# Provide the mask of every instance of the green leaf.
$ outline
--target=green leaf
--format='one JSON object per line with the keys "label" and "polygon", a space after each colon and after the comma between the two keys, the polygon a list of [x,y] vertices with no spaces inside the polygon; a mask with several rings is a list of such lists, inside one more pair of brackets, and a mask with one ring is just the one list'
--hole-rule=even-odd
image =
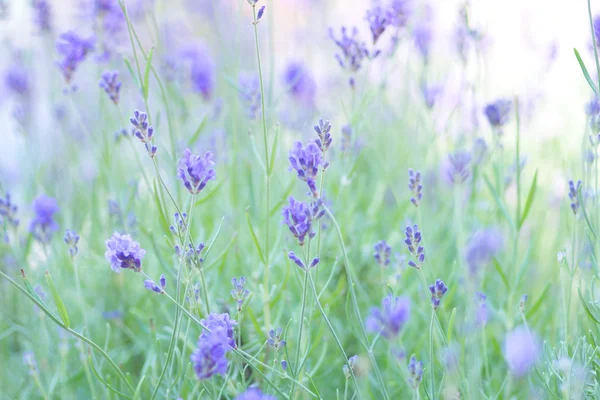
{"label": "green leaf", "polygon": [[258,149],[254,135],[253,136],[250,132],[249,136],[251,147],[254,154],[260,165],[262,170],[266,173],[266,168],[263,160]]}
{"label": "green leaf", "polygon": [[526,316],[528,319],[538,310],[542,303],[550,287],[550,284],[547,284],[538,299],[532,307],[527,311]]}
{"label": "green leaf", "polygon": [[142,88],[139,81],[139,80],[132,67],[128,59],[124,57],[124,61],[131,76],[135,84],[141,92]]}
{"label": "green leaf", "polygon": [[279,130],[279,124],[277,124],[277,127],[275,131],[275,135],[271,150],[271,153],[269,161],[268,176],[271,176],[273,170],[278,140],[280,128]]}
{"label": "green leaf", "polygon": [[594,92],[597,96],[600,96],[596,87],[586,68],[584,63],[580,56],[579,52],[574,47],[574,52],[583,74],[590,87]]}
{"label": "green leaf", "polygon": [[197,128],[188,142],[188,146],[190,146],[194,145],[201,133],[203,132],[206,125],[207,119],[207,117],[208,116],[204,115]]}
{"label": "green leaf", "polygon": [[506,288],[506,289],[510,289],[509,283],[507,278],[503,270],[502,271],[502,267],[494,257],[493,262],[494,266],[496,270],[500,276]]}
{"label": "green leaf", "polygon": [[246,209],[246,217],[248,226],[254,243],[258,251],[260,259],[261,259],[264,264],[266,264],[266,261],[260,246],[258,239],[256,235],[253,227],[248,209]]}
{"label": "green leaf", "polygon": [[583,297],[579,288],[578,289],[578,296],[580,300],[580,301],[589,317],[595,321],[596,323],[600,324],[600,320],[594,315],[588,306],[588,305]]}
{"label": "green leaf", "polygon": [[153,55],[154,47],[152,47],[149,52],[148,56],[144,73],[144,77],[143,90],[144,99],[147,100],[148,96],[149,88],[149,76],[152,60]]}
{"label": "green leaf", "polygon": [[520,229],[525,221],[528,215],[534,200],[537,187],[537,178],[538,170],[536,170],[533,180],[528,193],[523,213],[520,220],[518,225],[518,229]]}
{"label": "green leaf", "polygon": [[503,215],[508,222],[510,226],[513,231],[515,230],[515,226],[513,221],[508,211],[504,205],[501,199],[491,183],[486,175],[484,175],[484,180],[494,199],[497,206],[501,211]]}
{"label": "green leaf", "polygon": [[45,274],[46,280],[50,288],[51,293],[59,314],[64,324],[65,328],[70,328],[70,321],[68,313],[66,308],[58,292],[48,271],[46,271]]}
{"label": "green leaf", "polygon": [[45,303],[32,286],[27,277],[23,269],[21,269],[21,272],[24,283],[24,285],[28,293],[38,302],[45,305]]}

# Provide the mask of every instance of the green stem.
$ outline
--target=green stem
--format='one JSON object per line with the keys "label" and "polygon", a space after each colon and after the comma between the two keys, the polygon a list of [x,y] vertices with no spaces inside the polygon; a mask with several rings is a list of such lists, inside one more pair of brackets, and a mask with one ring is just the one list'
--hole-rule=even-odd
{"label": "green stem", "polygon": [[33,379],[41,395],[44,399],[45,400],[49,400],[49,398],[44,389],[39,378],[39,375],[36,373],[33,374]]}
{"label": "green stem", "polygon": [[431,391],[432,399],[435,400],[435,385],[434,362],[434,349],[433,328],[435,316],[435,310],[433,308],[430,322],[429,335],[429,339],[430,361],[430,371]]}

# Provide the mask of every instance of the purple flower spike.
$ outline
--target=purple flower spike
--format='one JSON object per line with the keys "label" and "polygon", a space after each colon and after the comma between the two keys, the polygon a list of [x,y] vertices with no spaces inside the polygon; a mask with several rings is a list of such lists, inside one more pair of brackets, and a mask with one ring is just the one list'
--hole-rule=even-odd
{"label": "purple flower spike", "polygon": [[276,400],[276,398],[272,396],[264,394],[259,388],[255,387],[251,387],[243,393],[238,395],[235,399],[236,400]]}
{"label": "purple flower spike", "polygon": [[309,106],[314,104],[316,92],[316,83],[309,69],[301,62],[290,62],[285,68],[283,76],[283,82],[286,88],[294,99],[303,104]]}
{"label": "purple flower spike", "polygon": [[358,37],[358,29],[355,27],[349,32],[346,27],[341,27],[341,37],[338,39],[334,36],[333,29],[330,28],[329,33],[330,38],[335,42],[342,54],[336,54],[335,56],[339,64],[342,68],[347,69],[351,72],[355,73],[360,69],[364,60],[369,57],[369,52],[364,42],[360,41]]}
{"label": "purple flower spike", "polygon": [[166,278],[164,274],[161,274],[159,282],[160,282],[160,287],[164,290],[166,288],[166,284],[167,284]]}
{"label": "purple flower spike", "polygon": [[111,238],[106,241],[106,248],[105,257],[111,264],[112,271],[119,273],[123,269],[131,269],[137,272],[141,271],[141,262],[146,253],[144,249],[141,249],[140,244],[132,239],[130,235],[120,235],[119,233],[115,232]]}
{"label": "purple flower spike", "polygon": [[373,40],[373,44],[375,44],[379,38],[384,32],[390,22],[389,17],[390,17],[389,13],[382,8],[378,6],[366,11],[365,19],[369,24],[372,35]]}
{"label": "purple flower spike", "polygon": [[410,361],[408,366],[409,376],[413,389],[417,389],[422,379],[423,369],[423,365],[421,361],[417,361],[415,357],[411,355]]}
{"label": "purple flower spike", "polygon": [[423,186],[421,182],[421,173],[418,171],[415,172],[413,169],[409,169],[408,172],[409,180],[409,184],[408,186],[411,191],[413,195],[410,200],[416,207],[418,207],[422,198],[422,192]]}
{"label": "purple flower spike", "polygon": [[226,328],[216,326],[210,333],[205,332],[200,336],[197,343],[197,347],[192,354],[190,358],[196,375],[199,380],[203,380],[208,379],[217,374],[223,375],[227,373],[228,367],[228,361],[225,355],[233,349],[229,344]]}
{"label": "purple flower spike", "polygon": [[311,203],[310,206],[306,203],[296,200],[290,196],[289,199],[289,204],[284,208],[282,214],[285,222],[293,236],[297,238],[300,246],[304,245],[306,237],[312,238],[315,234],[312,230],[313,222],[321,218],[325,213],[325,211],[321,209],[321,201],[319,200]]}
{"label": "purple flower spike", "polygon": [[442,280],[437,279],[435,283],[429,286],[429,290],[432,295],[431,300],[434,310],[437,309],[440,304],[441,300],[446,293],[448,289]]}
{"label": "purple flower spike", "polygon": [[16,94],[22,96],[27,96],[30,90],[29,77],[27,71],[20,65],[15,65],[8,69],[5,74],[4,82],[7,89]]}
{"label": "purple flower spike", "polygon": [[58,230],[58,225],[54,219],[54,214],[60,210],[55,199],[44,195],[40,195],[34,200],[33,207],[35,215],[29,226],[29,230],[35,239],[43,243],[47,243],[50,241],[52,234]]}
{"label": "purple flower spike", "polygon": [[41,32],[51,32],[51,9],[48,1],[42,0],[35,0],[33,4],[34,12],[34,19],[35,23]]}
{"label": "purple flower spike", "polygon": [[301,142],[296,142],[293,148],[289,153],[289,159],[291,167],[296,170],[298,178],[306,182],[314,198],[318,198],[319,196],[316,185],[316,178],[319,171],[319,168],[323,166],[322,154],[321,150],[315,141],[311,141],[304,148]]}
{"label": "purple flower spike", "polygon": [[80,238],[78,234],[74,231],[72,230],[66,230],[64,237],[64,239],[65,243],[70,246],[69,247],[68,252],[71,257],[75,257],[78,253],[78,249],[77,245],[79,242]]}
{"label": "purple flower spike", "polygon": [[391,3],[389,12],[391,25],[396,27],[401,28],[407,25],[409,18],[412,13],[412,0],[392,0]]}
{"label": "purple flower spike", "polygon": [[102,78],[99,82],[99,86],[105,90],[111,101],[115,104],[119,104],[119,93],[122,83],[118,81],[118,71],[106,71],[102,74]]}
{"label": "purple flower spike", "polygon": [[247,297],[249,296],[250,292],[246,289],[244,287],[246,283],[246,280],[243,276],[238,279],[234,277],[232,280],[232,284],[234,288],[230,291],[233,298],[237,303],[237,307],[238,311],[242,311],[242,306]]}
{"label": "purple flower spike", "polygon": [[423,96],[427,108],[431,110],[434,106],[437,99],[442,93],[443,88],[439,85],[430,85],[422,84],[421,87],[421,93]]}
{"label": "purple flower spike", "polygon": [[501,249],[503,245],[503,239],[501,233],[495,229],[488,229],[475,233],[471,239],[470,239],[465,252],[465,259],[471,273],[475,273],[483,266],[489,263],[493,258]]}
{"label": "purple flower spike", "polygon": [[133,115],[130,119],[131,124],[134,125],[134,134],[141,142],[145,144],[145,148],[152,159],[156,154],[157,148],[156,146],[152,144],[153,131],[153,127],[149,126],[148,121],[148,117],[146,113],[135,110]]}
{"label": "purple flower spike", "polygon": [[410,317],[410,301],[408,297],[396,297],[389,295],[383,299],[381,308],[372,308],[366,322],[367,331],[379,333],[385,338],[390,339],[397,336],[402,328]]}
{"label": "purple flower spike", "polygon": [[[214,313],[210,313],[207,319],[202,319],[201,323],[211,331],[213,332],[220,328],[224,330],[223,332],[226,336],[227,342],[230,347],[235,348],[236,346],[234,335],[234,326],[237,325],[237,321],[231,319],[229,314],[227,313],[218,314],[213,312]],[[207,335],[209,332],[203,332],[203,335]]]}
{"label": "purple flower spike", "polygon": [[292,251],[291,250],[288,254],[288,258],[294,262],[297,266],[303,269],[306,269],[306,267],[303,261],[298,258],[296,254]]}
{"label": "purple flower spike", "polygon": [[596,46],[600,48],[600,15],[596,15],[593,20],[593,27],[596,45]]}
{"label": "purple flower spike", "polygon": [[7,192],[4,199],[0,197],[0,223],[4,224],[5,222],[15,227],[19,225],[19,221],[17,218],[17,214],[18,208],[11,200],[11,195]]}
{"label": "purple flower spike", "polygon": [[259,10],[257,14],[256,24],[257,23],[261,20],[262,16],[263,18],[265,7],[267,6],[262,6]]}
{"label": "purple flower spike", "polygon": [[374,246],[374,251],[373,256],[375,259],[376,263],[382,267],[386,267],[390,264],[391,248],[384,239],[377,242]]}
{"label": "purple flower spike", "polygon": [[454,184],[461,184],[467,181],[471,175],[470,166],[471,161],[472,157],[468,151],[457,151],[454,153],[449,155],[445,168],[445,177],[449,183]]}
{"label": "purple flower spike", "polygon": [[146,289],[151,290],[162,295],[163,291],[154,281],[150,280],[144,280],[144,285]]}
{"label": "purple flower spike", "polygon": [[484,112],[489,122],[492,127],[498,129],[505,125],[509,120],[512,103],[509,99],[499,99],[494,102],[489,104],[484,108]]}
{"label": "purple flower spike", "polygon": [[536,338],[526,328],[521,326],[506,334],[504,345],[504,357],[512,374],[517,377],[521,377],[525,376],[537,361],[539,354],[538,346]]}
{"label": "purple flower spike", "polygon": [[216,180],[216,175],[215,171],[212,167],[214,166],[213,156],[211,152],[206,152],[203,157],[192,154],[190,149],[185,148],[184,154],[179,163],[178,172],[178,176],[182,181],[190,193],[197,194],[201,192],[205,187],[209,180]]}
{"label": "purple flower spike", "polygon": [[476,319],[478,326],[484,327],[488,322],[489,314],[486,302],[486,295],[480,292],[476,292],[475,299],[477,308],[476,315]]}
{"label": "purple flower spike", "polygon": [[91,37],[86,39],[80,37],[75,33],[69,30],[68,32],[61,34],[56,44],[57,51],[62,58],[57,64],[64,76],[66,83],[70,83],[73,75],[80,63],[82,63],[90,52],[94,49],[95,43],[95,37]]}
{"label": "purple flower spike", "polygon": [[420,244],[422,239],[421,233],[418,229],[418,225],[414,224],[413,227],[407,226],[405,230],[405,243],[409,252],[415,257],[416,261],[411,260],[407,263],[410,266],[417,269],[420,269],[424,262],[425,258],[424,247]]}
{"label": "purple flower spike", "polygon": [[244,74],[240,74],[238,78],[239,93],[239,97],[246,109],[247,117],[253,120],[257,119],[261,111],[261,98],[260,81],[258,75]]}
{"label": "purple flower spike", "polygon": [[269,335],[269,339],[267,341],[268,347],[273,348],[276,352],[278,351],[286,345],[286,341],[282,339],[282,328],[279,327],[274,330],[272,328],[268,333]]}
{"label": "purple flower spike", "polygon": [[[330,133],[331,129],[331,125],[328,120],[319,119],[319,123],[313,127],[319,138],[314,141],[324,154],[329,148],[332,142],[331,134]],[[326,163],[323,168],[327,167]]]}
{"label": "purple flower spike", "polygon": [[351,376],[354,371],[354,367],[358,362],[358,357],[359,356],[355,355],[348,358],[348,364],[345,364],[342,368],[344,374],[346,379],[350,379]]}
{"label": "purple flower spike", "polygon": [[569,197],[571,201],[571,208],[573,212],[574,215],[576,215],[580,205],[578,197],[578,192],[580,191],[582,183],[579,179],[576,184],[573,180],[569,181]]}

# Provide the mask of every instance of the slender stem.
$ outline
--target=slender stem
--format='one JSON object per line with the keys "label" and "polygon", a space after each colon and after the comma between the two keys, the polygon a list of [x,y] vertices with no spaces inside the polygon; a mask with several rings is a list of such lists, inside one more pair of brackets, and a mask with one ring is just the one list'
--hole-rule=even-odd
{"label": "slender stem", "polygon": [[[367,349],[369,349],[369,343],[367,333],[363,323],[354,286],[353,277],[353,272],[351,268],[342,234],[341,229],[334,215],[324,203],[323,205],[324,209],[331,219],[332,222],[336,229],[340,243],[344,259],[344,266],[350,293],[355,314],[358,320],[364,342],[363,345]],[[372,351],[368,351],[369,357],[374,369],[377,379],[379,382],[384,399],[389,399],[385,384],[376,360]]]}
{"label": "slender stem", "polygon": [[485,325],[481,327],[482,331],[482,340],[483,350],[484,364],[484,368],[486,380],[489,384],[490,374],[490,370],[488,353],[487,344],[487,335]]}
{"label": "slender stem", "polygon": [[45,400],[49,400],[49,398],[44,389],[39,378],[39,374],[38,373],[34,373],[32,377],[41,395],[44,399]]}
{"label": "slender stem", "polygon": [[434,362],[434,348],[433,329],[435,314],[435,309],[433,309],[430,321],[429,336],[430,363],[430,373],[431,389],[431,393],[433,400],[435,400],[435,385]]}
{"label": "slender stem", "polygon": [[[306,309],[306,304],[308,281],[308,277],[309,273],[308,270],[304,269],[305,277],[304,275],[303,287],[302,302],[300,319],[300,323],[297,338],[297,344],[295,362],[296,362],[294,374],[297,381],[301,372],[302,362],[300,361],[301,343],[305,313]],[[292,396],[294,388],[294,383],[292,383],[290,390],[290,397]],[[305,265],[309,265],[307,256],[305,256]]]}
{"label": "slender stem", "polygon": [[269,157],[267,127],[265,109],[265,93],[264,89],[262,68],[260,55],[257,25],[258,27],[256,4],[252,4],[253,15],[254,33],[260,85],[261,97],[261,107],[263,134],[263,139],[265,158],[266,195],[265,222],[265,268],[263,280],[263,290],[265,313],[265,324],[270,327],[270,310],[269,293],[270,265],[269,223],[270,211],[270,162]]}

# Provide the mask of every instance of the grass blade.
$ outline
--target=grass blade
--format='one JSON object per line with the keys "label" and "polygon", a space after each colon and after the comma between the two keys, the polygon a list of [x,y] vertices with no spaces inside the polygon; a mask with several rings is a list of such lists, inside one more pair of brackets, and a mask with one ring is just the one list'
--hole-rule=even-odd
{"label": "grass blade", "polygon": [[596,87],[582,59],[581,58],[579,53],[576,48],[572,49],[574,50],[575,56],[579,64],[583,74],[586,80],[590,87],[594,92],[597,96],[600,96]]}
{"label": "grass blade", "polygon": [[528,215],[534,200],[537,187],[537,180],[538,170],[536,170],[531,186],[528,193],[524,209],[523,208],[523,213],[520,220],[518,225],[518,229],[520,229],[524,223]]}

